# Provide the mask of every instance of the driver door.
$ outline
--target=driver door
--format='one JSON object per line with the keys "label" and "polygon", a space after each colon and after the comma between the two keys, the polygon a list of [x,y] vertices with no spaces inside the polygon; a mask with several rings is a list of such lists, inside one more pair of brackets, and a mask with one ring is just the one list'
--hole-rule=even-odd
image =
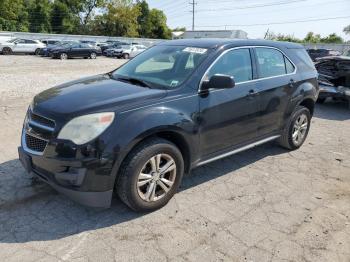
{"label": "driver door", "polygon": [[215,89],[209,90],[209,94],[205,95],[200,95],[200,113],[201,117],[200,138],[200,142],[202,158],[208,157],[221,151],[229,150],[232,147],[244,144],[256,139],[257,135],[259,119],[259,106],[260,102],[256,84],[253,80],[255,73],[252,60],[253,51],[248,48],[242,48],[238,49],[233,49],[223,54],[212,66],[206,74],[205,80],[216,74],[221,74],[233,76],[236,84],[234,88],[226,89]]}
{"label": "driver door", "polygon": [[15,43],[13,47],[13,51],[16,52],[26,52],[26,46],[25,41],[24,39],[20,39],[16,41],[15,42]]}

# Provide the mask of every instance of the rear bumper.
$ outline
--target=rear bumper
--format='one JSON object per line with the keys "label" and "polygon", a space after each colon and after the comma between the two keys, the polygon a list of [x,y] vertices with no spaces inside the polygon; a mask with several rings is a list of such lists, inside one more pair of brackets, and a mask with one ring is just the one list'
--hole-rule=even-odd
{"label": "rear bumper", "polygon": [[[88,173],[86,168],[79,168],[79,166],[84,166],[84,163],[72,162],[68,166],[67,162],[62,162],[62,166],[66,166],[68,171],[64,172],[56,172],[52,170],[48,170],[47,167],[43,168],[35,164],[39,163],[36,156],[27,152],[20,146],[18,150],[20,161],[28,173],[33,173],[40,179],[51,186],[57,191],[67,196],[77,203],[91,207],[106,208],[110,207],[113,194],[113,190],[101,191],[102,192],[84,191],[81,186]],[[56,160],[56,164],[61,161]]]}

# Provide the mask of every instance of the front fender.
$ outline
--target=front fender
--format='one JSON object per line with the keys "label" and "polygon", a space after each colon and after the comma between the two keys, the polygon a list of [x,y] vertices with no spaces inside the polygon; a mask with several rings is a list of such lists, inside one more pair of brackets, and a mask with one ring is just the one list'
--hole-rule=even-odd
{"label": "front fender", "polygon": [[196,149],[199,148],[198,126],[196,113],[199,105],[190,99],[181,99],[181,101],[167,102],[166,107],[164,104],[128,111],[116,115],[116,120],[117,130],[115,135],[117,142],[114,149],[118,156],[113,167],[112,174],[116,177],[121,164],[129,152],[140,142],[149,137],[162,133],[173,134],[181,138],[187,144],[188,152],[190,159],[193,159],[197,154]]}

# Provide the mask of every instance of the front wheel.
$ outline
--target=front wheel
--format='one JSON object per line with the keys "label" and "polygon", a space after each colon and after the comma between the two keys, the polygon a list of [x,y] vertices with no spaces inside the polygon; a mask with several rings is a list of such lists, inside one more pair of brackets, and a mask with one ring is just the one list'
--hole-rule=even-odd
{"label": "front wheel", "polygon": [[92,59],[96,59],[97,56],[96,53],[92,52],[90,55],[91,60]]}
{"label": "front wheel", "polygon": [[3,54],[6,55],[12,54],[12,49],[8,47],[4,47],[2,51]]}
{"label": "front wheel", "polygon": [[184,163],[182,155],[179,149],[172,143],[164,139],[158,138],[153,138],[137,146],[128,156],[122,165],[117,183],[117,192],[122,201],[135,211],[152,211],[163,207],[173,196],[176,192],[181,182],[184,171]]}
{"label": "front wheel", "polygon": [[126,53],[124,54],[123,55],[124,60],[125,59],[129,59],[130,55]]}
{"label": "front wheel", "polygon": [[68,55],[65,53],[61,53],[60,55],[60,59],[63,60],[67,60],[68,59]]}
{"label": "front wheel", "polygon": [[311,114],[308,108],[302,106],[298,106],[294,112],[287,126],[279,140],[281,146],[288,149],[293,150],[300,148],[305,141],[308,134],[310,128],[311,118]]}

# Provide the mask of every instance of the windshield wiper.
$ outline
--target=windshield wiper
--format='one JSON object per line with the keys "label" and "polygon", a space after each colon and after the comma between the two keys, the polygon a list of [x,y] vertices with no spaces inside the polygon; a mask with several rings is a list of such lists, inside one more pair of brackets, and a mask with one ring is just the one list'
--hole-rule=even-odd
{"label": "windshield wiper", "polygon": [[153,88],[145,81],[140,79],[135,78],[123,77],[119,77],[117,78],[116,79],[116,80],[132,83],[138,85],[149,88]]}

